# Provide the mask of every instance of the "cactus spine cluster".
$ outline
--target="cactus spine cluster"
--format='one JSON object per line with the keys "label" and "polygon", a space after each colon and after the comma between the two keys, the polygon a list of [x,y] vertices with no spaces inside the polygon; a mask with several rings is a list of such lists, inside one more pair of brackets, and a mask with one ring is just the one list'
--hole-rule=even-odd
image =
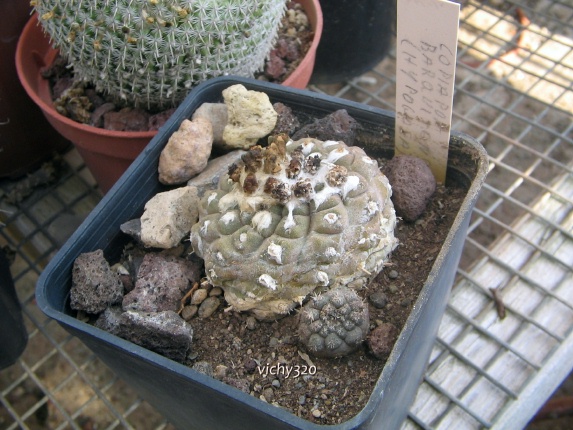
{"label": "cactus spine cluster", "polygon": [[227,74],[250,76],[263,67],[265,58],[271,49],[284,13],[286,0],[32,0],[42,25],[60,51],[68,60],[78,78],[95,85],[97,89],[109,94],[118,101],[149,108],[174,106],[180,102],[194,85],[209,78]]}

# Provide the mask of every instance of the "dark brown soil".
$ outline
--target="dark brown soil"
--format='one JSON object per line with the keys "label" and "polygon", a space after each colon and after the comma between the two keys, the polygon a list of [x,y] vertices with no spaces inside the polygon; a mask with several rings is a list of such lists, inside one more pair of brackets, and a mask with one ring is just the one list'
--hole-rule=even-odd
{"label": "dark brown soil", "polygon": [[[249,321],[248,315],[225,311],[222,307],[209,319],[194,319],[190,321],[194,330],[194,362],[207,361],[215,369],[220,365],[227,366],[226,382],[239,387],[248,387],[248,391],[255,396],[287,409],[298,416],[319,424],[336,424],[346,421],[358,413],[365,405],[386,361],[374,358],[365,347],[349,356],[335,359],[308,358],[297,343],[297,318],[296,314],[271,323]],[[387,304],[380,310],[369,303],[371,329],[382,323],[391,323],[401,330],[405,323],[461,204],[466,191],[457,187],[447,187],[439,186],[425,214],[414,223],[400,222],[396,232],[400,244],[392,255],[391,263],[367,288],[357,293],[366,301],[374,292],[381,291],[387,296]],[[274,366],[279,375],[264,374],[267,366]],[[287,378],[288,368],[292,371]]]}

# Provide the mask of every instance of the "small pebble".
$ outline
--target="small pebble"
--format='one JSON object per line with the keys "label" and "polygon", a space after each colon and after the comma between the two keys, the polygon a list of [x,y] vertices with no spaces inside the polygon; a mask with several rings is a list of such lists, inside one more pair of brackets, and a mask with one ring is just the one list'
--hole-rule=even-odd
{"label": "small pebble", "polygon": [[274,393],[273,389],[269,387],[263,390],[263,395],[267,402],[271,402],[272,401],[274,397]]}
{"label": "small pebble", "polygon": [[124,287],[125,292],[127,293],[132,291],[135,287],[135,285],[131,276],[130,275],[126,275],[120,274],[119,276],[122,283]]}
{"label": "small pebble", "polygon": [[194,305],[187,305],[189,306],[185,306],[181,312],[181,316],[185,321],[189,321],[190,320],[196,315],[198,310],[198,306]]}
{"label": "small pebble", "polygon": [[281,385],[279,380],[278,379],[274,379],[272,382],[272,386],[276,388],[280,388]]}
{"label": "small pebble", "polygon": [[194,305],[199,305],[207,298],[208,294],[207,290],[203,289],[199,289],[195,291],[194,292],[191,299],[191,304]]}
{"label": "small pebble", "polygon": [[379,359],[386,359],[392,350],[395,341],[399,333],[397,327],[389,323],[385,323],[378,326],[373,330],[372,330],[367,339],[368,347],[374,356]]}
{"label": "small pebble", "polygon": [[209,291],[209,296],[221,296],[223,292],[223,290],[219,287],[215,287],[210,290],[212,291]]}
{"label": "small pebble", "polygon": [[275,348],[277,347],[279,343],[279,339],[278,339],[275,337],[271,337],[270,341],[269,342],[269,347],[271,348]]}
{"label": "small pebble", "polygon": [[89,314],[81,310],[80,309],[77,313],[76,318],[77,319],[83,322],[88,322],[90,319]]}
{"label": "small pebble", "polygon": [[213,371],[212,367],[210,363],[205,361],[200,361],[195,363],[192,367],[195,370],[208,376],[212,377],[213,375]]}
{"label": "small pebble", "polygon": [[198,310],[198,316],[201,318],[207,318],[211,316],[217,309],[219,306],[221,300],[217,297],[207,297],[201,304]]}
{"label": "small pebble", "polygon": [[304,405],[306,402],[306,397],[305,395],[301,395],[300,397],[299,395],[299,400],[298,402],[300,405]]}
{"label": "small pebble", "polygon": [[322,417],[320,416],[322,415],[320,410],[316,409],[312,411],[312,413],[313,417],[318,418]]}
{"label": "small pebble", "polygon": [[257,326],[257,322],[255,317],[253,316],[249,316],[248,318],[247,316],[246,325],[247,329],[251,330],[255,330]]}
{"label": "small pebble", "polygon": [[388,288],[390,292],[394,294],[395,293],[397,293],[399,289],[395,284],[391,284]]}
{"label": "small pebble", "polygon": [[250,359],[246,360],[244,365],[245,369],[248,373],[254,373],[257,367],[257,364],[255,360],[253,359]]}
{"label": "small pebble", "polygon": [[388,275],[390,279],[396,279],[399,275],[398,271],[394,270],[390,270]]}
{"label": "small pebble", "polygon": [[411,303],[411,300],[406,298],[404,299],[400,302],[400,305],[404,307],[408,307]]}
{"label": "small pebble", "polygon": [[213,375],[216,379],[221,380],[227,375],[228,367],[220,364],[216,366],[214,371]]}
{"label": "small pebble", "polygon": [[377,309],[381,309],[385,307],[388,301],[386,294],[380,291],[373,293],[369,295],[369,300]]}
{"label": "small pebble", "polygon": [[245,379],[235,378],[231,378],[227,377],[225,378],[224,378],[223,382],[244,392],[244,393],[249,394],[250,392],[249,383]]}

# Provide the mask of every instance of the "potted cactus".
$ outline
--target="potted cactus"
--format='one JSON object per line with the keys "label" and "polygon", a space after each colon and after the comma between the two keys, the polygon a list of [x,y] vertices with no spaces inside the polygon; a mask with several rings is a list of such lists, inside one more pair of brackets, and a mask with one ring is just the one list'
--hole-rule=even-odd
{"label": "potted cactus", "polygon": [[[190,94],[157,136],[54,258],[39,279],[36,294],[39,307],[88,345],[100,358],[179,428],[229,428],[320,429],[326,422],[336,429],[400,429],[424,371],[455,274],[471,213],[487,171],[487,155],[480,144],[468,136],[452,132],[448,164],[448,180],[459,185],[461,192],[459,212],[452,214],[452,224],[443,241],[404,326],[378,375],[364,407],[352,416],[325,421],[328,409],[340,411],[341,403],[328,403],[331,386],[319,388],[323,383],[351,387],[354,381],[344,381],[345,366],[354,366],[355,378],[368,379],[362,340],[373,324],[356,290],[361,291],[386,264],[395,244],[395,216],[387,180],[379,171],[375,160],[393,157],[394,118],[390,112],[335,98],[248,79],[221,77],[204,82]],[[130,238],[120,232],[120,224],[141,217],[141,240],[144,236],[143,213],[147,202],[155,196],[178,190],[159,182],[158,172],[161,154],[172,135],[204,103],[219,103],[237,83],[266,94],[272,103],[279,102],[292,108],[297,118],[308,123],[344,108],[358,122],[361,132],[352,147],[335,140],[302,139],[295,143],[276,134],[266,146],[249,148],[235,163],[226,159],[219,181],[210,176],[203,178],[207,187],[195,207],[197,220],[190,229],[191,247],[204,260],[205,272],[216,287],[224,290],[227,306],[210,324],[203,318],[185,324],[169,317],[170,325],[178,330],[185,354],[192,353],[195,341],[213,342],[230,351],[229,372],[243,371],[248,346],[236,349],[246,337],[256,342],[261,325],[297,338],[304,346],[292,356],[307,363],[306,374],[291,375],[294,390],[315,388],[317,395],[300,401],[322,405],[302,415],[271,404],[266,392],[288,382],[284,372],[280,381],[268,381],[268,387],[249,388],[258,395],[250,395],[232,378],[226,383],[143,347],[153,337],[146,331],[138,343],[126,340],[126,330],[115,323],[127,318],[140,317],[156,321],[158,312],[136,310],[137,300],[130,302],[128,311],[118,313],[109,307],[109,315],[94,326],[76,318],[77,292],[72,291],[72,276],[79,276],[74,263],[82,253],[88,262],[104,256],[109,262],[118,261]],[[325,364],[323,360],[335,360],[330,380],[315,378],[314,371]],[[251,311],[260,321],[250,335],[241,316]],[[269,354],[283,366],[281,356],[293,345],[286,343]],[[292,327],[294,306],[298,308],[298,329]],[[355,404],[364,401],[351,395],[343,401]],[[339,357],[356,351],[352,363]],[[265,372],[265,363],[259,363],[259,372]],[[115,292],[111,301],[119,303]],[[237,329],[235,337],[226,334]]]}
{"label": "potted cactus", "polygon": [[[75,144],[103,190],[107,191],[131,162],[157,132],[115,132],[77,123],[61,115],[53,108],[48,83],[38,75],[42,69],[51,65],[57,55],[52,44],[64,55],[79,79],[92,84],[117,102],[157,109],[177,106],[194,85],[208,78],[221,75],[251,76],[261,67],[272,46],[285,10],[286,0],[231,1],[205,0],[195,2],[154,0],[143,2],[122,1],[118,2],[87,0],[72,4],[51,0],[37,0],[32,2],[37,13],[27,25],[18,45],[17,66],[20,79],[28,94],[42,109],[54,128]],[[318,0],[300,0],[314,31],[314,40],[303,61],[284,84],[303,88],[309,81],[322,26],[321,10]]]}

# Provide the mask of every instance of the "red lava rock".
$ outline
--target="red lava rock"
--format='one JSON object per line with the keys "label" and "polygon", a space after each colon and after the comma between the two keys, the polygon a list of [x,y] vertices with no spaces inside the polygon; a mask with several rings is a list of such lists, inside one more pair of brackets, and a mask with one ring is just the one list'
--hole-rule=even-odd
{"label": "red lava rock", "polygon": [[271,79],[279,80],[286,72],[286,66],[284,60],[278,55],[277,50],[272,50],[269,55],[269,59],[265,67],[265,75]]}
{"label": "red lava rock", "polygon": [[97,108],[106,103],[106,100],[93,88],[87,87],[84,91],[85,96],[86,96],[95,108]]}
{"label": "red lava rock", "polygon": [[148,127],[149,131],[159,130],[171,116],[175,112],[176,108],[172,108],[158,113],[150,116],[148,123]]}
{"label": "red lava rock", "polygon": [[189,280],[185,273],[184,264],[184,260],[155,253],[150,253],[145,255],[139,270],[135,288],[124,297],[122,304],[124,310],[131,310],[151,312],[167,311],[168,310],[177,311],[180,306],[180,302],[189,284]]}
{"label": "red lava rock", "polygon": [[392,188],[392,200],[394,204],[397,215],[410,222],[415,221],[425,210],[428,203],[436,188],[436,181],[427,163],[423,160],[417,157],[406,155],[395,157],[387,163],[384,170]]}
{"label": "red lava rock", "polygon": [[298,43],[292,38],[286,39],[279,39],[276,46],[276,51],[280,58],[285,59],[289,61],[294,61],[298,59],[300,55],[300,47]]}
{"label": "red lava rock", "polygon": [[104,115],[111,111],[115,111],[116,107],[114,103],[109,102],[101,105],[94,110],[91,114],[90,125],[97,127],[102,127],[104,122]]}
{"label": "red lava rock", "polygon": [[59,98],[66,90],[72,87],[74,81],[72,77],[65,76],[56,80],[52,88],[52,97],[55,99]]}
{"label": "red lava rock", "polygon": [[180,362],[184,362],[192,346],[193,330],[191,326],[181,318],[177,313],[172,311],[156,312],[141,312],[130,311],[122,313],[119,317],[119,323],[117,327],[116,335],[173,360]]}
{"label": "red lava rock", "polygon": [[72,309],[84,311],[88,313],[95,314],[102,312],[110,305],[121,303],[123,295],[123,285],[117,274],[112,271],[108,263],[105,259],[102,249],[79,255],[74,262],[72,273],[72,286],[70,294],[70,305]]}
{"label": "red lava rock", "polygon": [[387,358],[391,351],[398,335],[398,329],[393,324],[387,323],[383,323],[372,330],[368,336],[367,341],[369,349],[376,358],[381,359]]}
{"label": "red lava rock", "polygon": [[104,115],[104,128],[108,130],[121,131],[148,131],[148,126],[149,114],[143,110],[126,107],[117,112],[109,112]]}
{"label": "red lava rock", "polygon": [[277,135],[282,133],[286,133],[289,137],[300,127],[300,123],[297,117],[293,113],[291,108],[282,103],[278,102],[272,105],[278,115],[276,124],[274,129],[271,133],[271,135]]}
{"label": "red lava rock", "polygon": [[358,124],[356,120],[350,116],[345,109],[340,109],[325,117],[317,120],[310,124],[304,126],[291,137],[294,141],[307,137],[313,137],[323,141],[331,140],[342,141],[349,146],[353,145],[355,140]]}

